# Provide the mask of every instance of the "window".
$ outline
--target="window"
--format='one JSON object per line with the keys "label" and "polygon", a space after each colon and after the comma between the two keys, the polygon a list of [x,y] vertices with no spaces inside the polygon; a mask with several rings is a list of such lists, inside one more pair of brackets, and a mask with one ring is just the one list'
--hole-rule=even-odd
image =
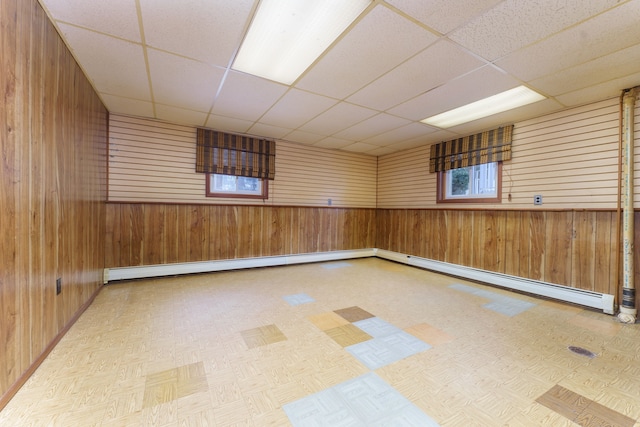
{"label": "window", "polygon": [[255,178],[239,176],[218,174],[206,173],[207,179],[206,193],[207,197],[245,198],[268,199],[268,180],[260,178]]}
{"label": "window", "polygon": [[502,162],[493,162],[478,165],[438,172],[438,186],[437,203],[501,203],[501,188]]}

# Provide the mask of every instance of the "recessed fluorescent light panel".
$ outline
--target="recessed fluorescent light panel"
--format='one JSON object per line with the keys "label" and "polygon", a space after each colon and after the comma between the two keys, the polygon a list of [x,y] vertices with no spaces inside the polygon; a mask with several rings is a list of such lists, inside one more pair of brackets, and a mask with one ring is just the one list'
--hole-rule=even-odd
{"label": "recessed fluorescent light panel", "polygon": [[545,99],[544,96],[524,86],[520,86],[506,91],[431,117],[421,120],[423,123],[441,128],[447,128],[464,123],[472,121],[512,109]]}
{"label": "recessed fluorescent light panel", "polygon": [[258,8],[233,65],[233,69],[286,84],[292,84],[363,11],[370,4],[372,0],[262,0]]}

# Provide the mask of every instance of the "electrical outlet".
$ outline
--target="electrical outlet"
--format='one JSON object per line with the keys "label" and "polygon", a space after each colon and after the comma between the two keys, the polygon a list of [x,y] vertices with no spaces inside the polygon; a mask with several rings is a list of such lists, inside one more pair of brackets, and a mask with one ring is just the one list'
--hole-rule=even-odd
{"label": "electrical outlet", "polygon": [[332,204],[332,200],[330,197],[327,201],[328,206],[331,206]]}
{"label": "electrical outlet", "polygon": [[62,289],[61,288],[61,278],[57,278],[56,281],[56,295],[60,294]]}
{"label": "electrical outlet", "polygon": [[534,195],[534,205],[542,205],[543,203],[542,199],[542,195]]}

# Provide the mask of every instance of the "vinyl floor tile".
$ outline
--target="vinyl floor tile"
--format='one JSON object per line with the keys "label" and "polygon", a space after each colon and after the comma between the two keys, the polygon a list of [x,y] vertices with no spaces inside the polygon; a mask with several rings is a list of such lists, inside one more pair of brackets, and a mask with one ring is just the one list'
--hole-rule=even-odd
{"label": "vinyl floor tile", "polygon": [[344,309],[334,310],[334,312],[341,316],[345,319],[350,322],[355,322],[373,317],[374,315],[356,306],[345,308]]}
{"label": "vinyl floor tile", "polygon": [[347,262],[332,262],[330,263],[326,263],[322,264],[322,268],[329,270],[337,269],[351,266],[351,264]]}
{"label": "vinyl floor tile", "polygon": [[294,427],[309,426],[351,426],[356,427],[383,426],[430,427],[438,424],[374,373],[369,373],[330,388],[282,406]]}
{"label": "vinyl floor tile", "polygon": [[419,339],[433,346],[438,346],[438,345],[453,341],[455,338],[445,332],[425,323],[421,323],[410,327],[409,328],[405,328],[405,332],[409,333]]}
{"label": "vinyl floor tile", "polygon": [[450,289],[453,289],[467,293],[490,300],[489,302],[483,305],[483,307],[507,316],[512,317],[536,306],[536,304],[530,302],[482,289],[462,284],[454,284],[449,286]]}
{"label": "vinyl floor tile", "polygon": [[351,323],[345,319],[341,316],[334,312],[325,313],[316,315],[308,316],[308,320],[316,326],[320,330],[324,331],[345,325]]}
{"label": "vinyl floor tile", "polygon": [[241,331],[241,335],[249,349],[286,340],[286,337],[275,324],[260,327],[247,330]]}
{"label": "vinyl floor tile", "polygon": [[371,370],[375,370],[413,355],[431,348],[429,344],[423,342],[411,335],[401,330],[400,332],[367,341],[347,347],[345,349]]}
{"label": "vinyl floor tile", "polygon": [[403,331],[401,329],[377,317],[372,317],[367,319],[355,322],[353,324],[370,335],[375,338],[379,338],[387,336],[392,334],[396,334]]}
{"label": "vinyl floor tile", "polygon": [[371,336],[353,324],[348,324],[327,330],[324,332],[341,346],[346,347],[371,340]]}
{"label": "vinyl floor tile", "polygon": [[305,293],[300,293],[298,294],[288,295],[283,297],[283,298],[289,305],[294,306],[300,305],[303,304],[315,302],[315,299]]}

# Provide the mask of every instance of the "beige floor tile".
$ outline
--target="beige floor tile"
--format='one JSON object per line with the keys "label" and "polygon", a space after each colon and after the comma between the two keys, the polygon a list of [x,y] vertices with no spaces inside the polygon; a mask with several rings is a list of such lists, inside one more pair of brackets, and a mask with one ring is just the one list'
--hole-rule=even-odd
{"label": "beige floor tile", "polygon": [[437,346],[454,340],[454,337],[450,335],[445,332],[438,329],[425,323],[422,323],[403,329],[407,332],[411,334],[417,338],[433,346]]}
{"label": "beige floor tile", "polygon": [[345,325],[330,329],[325,331],[327,335],[337,343],[343,347],[347,347],[356,344],[372,339],[372,337],[354,325],[350,324]]}
{"label": "beige floor tile", "polygon": [[[581,422],[619,421],[640,423],[640,326],[618,324],[612,316],[574,306],[517,295],[518,299],[537,301],[536,307],[510,319],[483,309],[476,298],[448,288],[456,282],[510,296],[506,291],[376,259],[349,260],[350,267],[330,270],[315,264],[207,274],[107,285],[0,415],[0,426],[83,425],[124,426],[135,425],[174,426],[285,426],[289,423],[282,406],[371,372],[343,347],[372,338],[350,323],[374,315],[430,344],[432,348],[377,370],[376,374],[442,426],[578,426],[555,410],[567,412],[566,396],[547,397],[553,410],[535,401],[557,385],[582,397],[595,411],[580,412]],[[281,297],[301,293],[312,295],[316,302],[291,307]],[[586,348],[597,354],[593,360],[567,351],[570,344]]]}
{"label": "beige floor tile", "polygon": [[323,331],[331,329],[345,325],[350,323],[345,318],[333,312],[329,312],[316,315],[309,316],[308,319],[318,328]]}

